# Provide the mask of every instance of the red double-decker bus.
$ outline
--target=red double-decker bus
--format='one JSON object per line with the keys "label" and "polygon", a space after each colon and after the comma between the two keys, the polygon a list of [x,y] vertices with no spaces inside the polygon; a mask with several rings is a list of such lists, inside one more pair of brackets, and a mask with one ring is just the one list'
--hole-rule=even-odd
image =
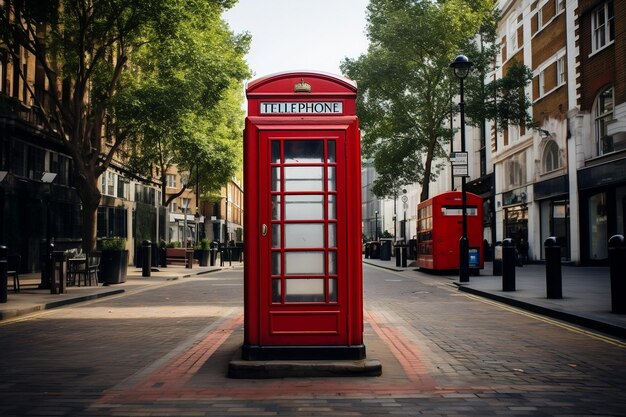
{"label": "red double-decker bus", "polygon": [[[417,264],[420,268],[439,271],[448,270],[458,270],[460,262],[460,246],[459,242],[462,235],[462,193],[457,191],[443,193],[422,202],[418,206],[417,237]],[[483,239],[482,198],[472,193],[466,193],[467,235],[468,239],[470,272],[477,275],[484,266]]]}

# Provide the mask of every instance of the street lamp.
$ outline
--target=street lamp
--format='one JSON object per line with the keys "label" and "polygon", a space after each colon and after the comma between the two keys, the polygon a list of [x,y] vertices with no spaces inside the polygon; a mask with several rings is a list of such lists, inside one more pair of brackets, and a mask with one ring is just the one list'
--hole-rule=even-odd
{"label": "street lamp", "polygon": [[47,184],[47,191],[44,195],[44,199],[46,211],[46,230],[45,234],[46,238],[45,259],[45,266],[41,266],[41,280],[39,286],[40,289],[49,289],[51,286],[51,254],[52,228],[50,224],[51,222],[50,204],[51,184],[53,182],[57,175],[56,173],[44,172],[42,174],[41,181],[43,184]]}
{"label": "street lamp", "polygon": [[195,235],[196,233],[195,240],[196,244],[198,244],[200,236],[199,231],[200,214],[197,210],[194,216],[195,226]]}
{"label": "street lamp", "polygon": [[379,212],[377,209],[375,212],[375,241],[378,241],[378,216]]}
{"label": "street lamp", "polygon": [[[469,253],[467,233],[467,214],[466,183],[466,177],[464,174],[461,178],[462,204],[462,235],[460,241],[460,255],[459,278],[459,282],[469,282]],[[450,65],[453,69],[455,75],[460,81],[460,100],[459,104],[461,119],[461,150],[464,154],[466,150],[465,145],[465,120],[464,109],[465,105],[464,100],[464,80],[467,76],[473,64],[465,55],[458,55]]]}

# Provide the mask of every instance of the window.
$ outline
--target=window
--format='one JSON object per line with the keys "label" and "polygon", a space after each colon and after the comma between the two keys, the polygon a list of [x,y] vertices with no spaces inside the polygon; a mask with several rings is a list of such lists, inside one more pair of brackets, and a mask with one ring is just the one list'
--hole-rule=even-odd
{"label": "window", "polygon": [[555,14],[557,14],[565,10],[565,0],[555,0]]}
{"label": "window", "polygon": [[123,198],[128,199],[128,194],[127,192],[129,188],[127,180],[122,176],[118,174],[111,171],[106,171],[102,176],[101,184],[102,186],[102,194],[114,197]]}
{"label": "window", "polygon": [[521,153],[513,156],[506,162],[505,169],[505,185],[507,189],[514,188],[523,185],[526,181],[525,182],[526,162],[526,158],[525,151]]}
{"label": "window", "polygon": [[176,182],[176,175],[168,174],[166,176],[166,186],[170,188],[175,188],[177,187]]}
{"label": "window", "polygon": [[613,152],[613,142],[612,137],[607,134],[607,125],[613,118],[613,88],[611,87],[602,91],[596,100],[595,107],[595,121],[596,147],[597,155],[602,155],[608,153]]}
{"label": "window", "polygon": [[543,27],[543,9],[541,8],[539,8],[537,12],[537,31],[540,31]]}
{"label": "window", "polygon": [[566,81],[566,73],[565,56],[561,56],[557,61],[557,86],[559,86],[565,83]]}
{"label": "window", "polygon": [[605,47],[614,40],[614,22],[613,1],[607,1],[592,12],[592,52],[595,52]]}
{"label": "window", "polygon": [[544,151],[543,162],[544,173],[547,173],[555,170],[560,168],[559,148],[555,141],[551,140],[546,144]]}
{"label": "window", "polygon": [[508,26],[508,31],[507,35],[508,41],[508,47],[510,51],[510,57],[518,48],[518,19],[516,15],[509,17]]}
{"label": "window", "polygon": [[545,71],[541,71],[539,74],[538,81],[538,96],[540,97],[544,96],[545,92]]}

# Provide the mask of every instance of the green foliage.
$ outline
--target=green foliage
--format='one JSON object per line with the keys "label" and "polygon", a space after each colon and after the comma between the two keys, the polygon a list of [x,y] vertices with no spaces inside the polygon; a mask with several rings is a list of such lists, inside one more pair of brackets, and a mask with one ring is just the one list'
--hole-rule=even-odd
{"label": "green foliage", "polygon": [[531,104],[530,100],[525,93],[525,88],[532,80],[532,71],[528,67],[521,63],[514,61],[509,67],[505,75],[501,78],[493,81],[487,87],[487,96],[485,102],[485,106],[487,117],[495,122],[500,131],[504,130],[510,125],[525,126],[531,128],[536,126],[529,112]]}
{"label": "green foliage", "polygon": [[178,248],[182,247],[182,246],[181,242],[177,241],[172,241],[167,243],[167,248]]}
{"label": "green foliage", "polygon": [[[250,39],[246,34],[237,36],[231,33],[221,17],[224,10],[234,4],[235,0],[24,0],[0,2],[0,36],[7,59],[18,61],[23,50],[35,58],[48,87],[45,96],[30,91],[49,134],[56,132],[63,151],[73,158],[73,180],[83,208],[83,249],[92,250],[96,243],[96,211],[101,199],[99,177],[107,169],[117,152],[123,150],[130,155],[149,154],[131,159],[129,166],[137,171],[152,172],[150,151],[158,151],[157,155],[165,155],[164,165],[187,161],[187,165],[198,163],[184,154],[169,151],[159,140],[169,141],[169,148],[176,148],[176,140],[185,143],[202,136],[208,141],[219,135],[222,142],[216,148],[220,151],[233,143],[232,120],[214,117],[218,105],[249,73],[243,58]],[[232,172],[232,162],[218,165],[213,161],[214,171]],[[220,129],[225,125],[231,127],[225,139]],[[204,155],[214,155],[216,150],[205,147]],[[102,132],[113,146],[103,146]],[[238,155],[230,149],[229,157]]]}
{"label": "green foliage", "polygon": [[189,172],[189,186],[195,186],[197,169],[201,194],[219,189],[234,173],[241,159],[241,132],[243,128],[242,91],[242,80],[250,75],[244,59],[249,43],[249,35],[234,36],[221,18],[221,9],[208,2],[193,1],[176,3],[186,19],[167,36],[155,30],[155,40],[145,47],[132,63],[135,70],[128,79],[129,87],[124,96],[120,96],[119,115],[133,132],[133,145],[130,151],[130,168],[149,177],[155,165],[163,175],[170,166],[177,165],[179,172]]}
{"label": "green foliage", "polygon": [[211,242],[206,238],[202,238],[196,245],[196,249],[205,250],[207,250],[211,248]]}
{"label": "green foliage", "polygon": [[109,238],[100,240],[100,249],[103,250],[119,251],[126,250],[126,240],[122,238]]}
{"label": "green foliage", "polygon": [[493,19],[493,3],[489,0],[450,0],[435,2],[428,0],[371,0],[368,9],[368,37],[370,41],[368,52],[355,60],[347,59],[342,63],[342,72],[358,83],[357,112],[363,132],[363,155],[372,159],[379,176],[374,185],[374,193],[380,197],[392,195],[404,184],[420,182],[423,188],[422,199],[428,198],[429,183],[436,178],[439,168],[433,161],[448,154],[444,144],[452,137],[452,130],[442,127],[452,111],[451,100],[458,88],[458,82],[449,67],[449,63],[462,47],[468,45],[482,26],[487,25]]}

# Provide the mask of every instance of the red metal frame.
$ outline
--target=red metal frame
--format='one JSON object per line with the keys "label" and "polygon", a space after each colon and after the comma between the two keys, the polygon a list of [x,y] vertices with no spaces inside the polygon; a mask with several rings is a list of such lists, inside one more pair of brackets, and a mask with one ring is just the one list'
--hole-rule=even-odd
{"label": "red metal frame", "polygon": [[[418,204],[417,245],[417,264],[420,268],[432,270],[451,270],[458,269],[460,260],[459,252],[460,248],[459,241],[462,235],[462,193],[454,191],[443,193]],[[484,269],[483,227],[482,208],[483,201],[481,197],[472,193],[466,193],[467,197],[466,204],[468,241],[470,250],[478,250],[479,256],[479,268]]]}
{"label": "red metal frame", "polygon": [[[337,346],[362,346],[363,321],[362,308],[362,274],[360,240],[361,217],[360,156],[360,139],[355,109],[356,87],[353,82],[339,77],[313,72],[299,72],[276,74],[253,81],[247,86],[248,113],[244,135],[244,220],[246,233],[245,256],[245,292],[244,347]],[[326,268],[315,275],[297,276],[285,275],[285,257],[290,254],[313,251],[306,247],[285,247],[285,228],[294,223],[323,227],[324,248],[316,247],[326,263],[332,254],[336,254],[336,272]],[[293,192],[285,190],[283,181],[281,190],[272,189],[272,169],[280,170],[282,182],[285,178],[285,170],[303,165],[313,169],[320,167],[325,174],[323,183],[328,184],[328,168],[335,169],[336,186],[334,191],[329,189]],[[327,214],[321,219],[290,221],[284,217],[284,200],[292,195],[321,197],[326,208],[329,198],[335,198],[336,213],[335,220]],[[261,103],[308,103],[340,102],[341,113],[332,114],[280,113],[261,112]],[[299,163],[284,161],[284,150],[291,141],[322,141],[324,145],[324,161]],[[290,279],[319,279],[324,281],[324,298],[299,302],[285,299],[285,286]],[[310,92],[294,92],[294,85],[304,82],[310,86]],[[335,225],[336,246],[329,245],[329,225]],[[327,158],[331,141],[335,146],[335,162],[328,162]],[[273,256],[280,256],[280,271],[272,270]],[[280,160],[272,159],[272,142],[279,148]],[[330,285],[337,282],[336,299],[330,298]],[[273,293],[272,280],[280,284],[280,297]],[[274,209],[278,208],[281,215],[278,219]],[[275,229],[281,236],[272,235]]]}

